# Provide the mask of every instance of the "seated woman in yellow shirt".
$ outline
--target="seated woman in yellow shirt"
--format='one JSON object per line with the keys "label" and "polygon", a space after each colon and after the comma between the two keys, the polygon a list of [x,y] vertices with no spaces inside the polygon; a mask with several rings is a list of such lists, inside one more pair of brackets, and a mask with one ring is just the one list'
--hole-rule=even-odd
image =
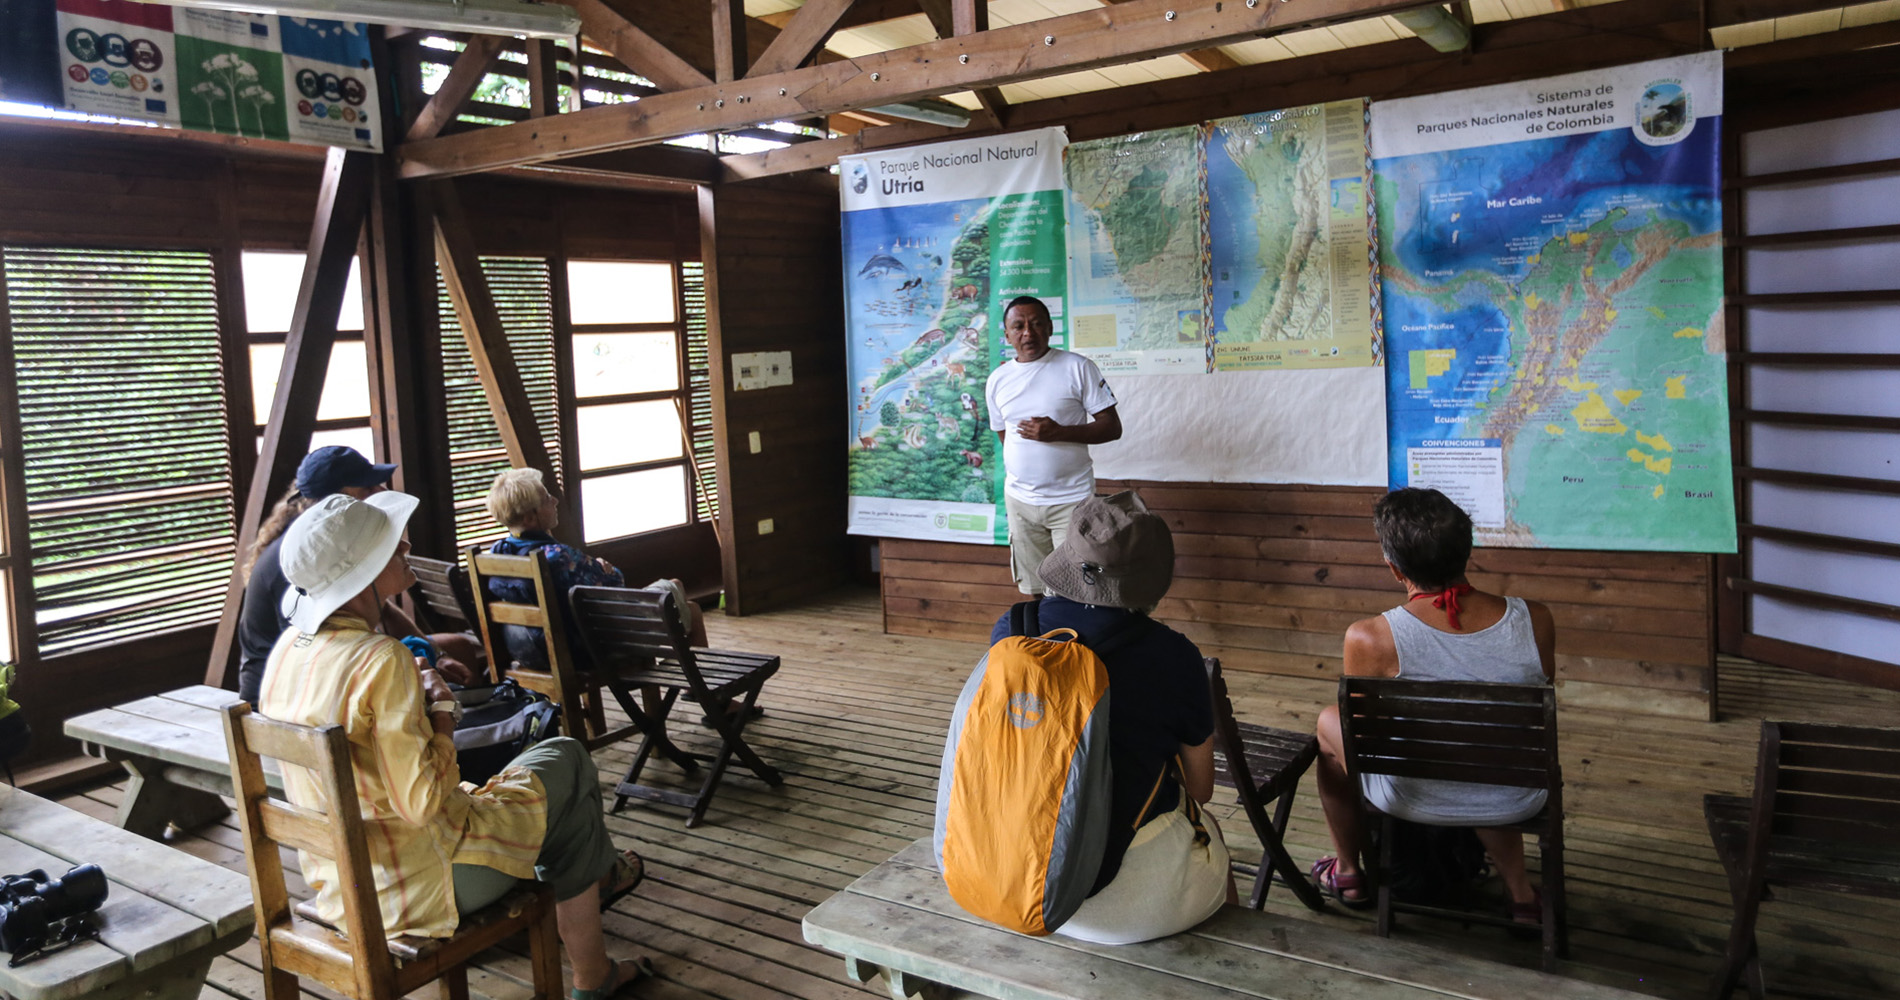
{"label": "seated woman in yellow shirt", "polygon": [[[444,681],[432,670],[421,670],[404,644],[369,627],[384,599],[416,582],[407,565],[403,528],[419,502],[405,493],[380,492],[363,501],[336,494],[319,501],[286,530],[280,552],[282,571],[291,584],[282,606],[291,623],[271,651],[261,687],[259,709],[265,716],[307,726],[341,724],[347,731],[385,929],[388,935],[451,936],[461,916],[501,898],[520,877],[550,882],[556,895],[558,931],[572,964],[575,1000],[604,999],[649,968],[644,959],[613,963],[606,956],[600,909],[630,890],[641,876],[637,855],[617,853],[605,828],[596,767],[580,742],[564,738],[547,740],[526,752],[480,789],[460,782],[452,736],[459,708]],[[299,864],[325,919],[342,919],[337,868],[328,861],[304,855]],[[299,768],[286,768],[286,795],[295,803],[328,810],[314,781]]]}

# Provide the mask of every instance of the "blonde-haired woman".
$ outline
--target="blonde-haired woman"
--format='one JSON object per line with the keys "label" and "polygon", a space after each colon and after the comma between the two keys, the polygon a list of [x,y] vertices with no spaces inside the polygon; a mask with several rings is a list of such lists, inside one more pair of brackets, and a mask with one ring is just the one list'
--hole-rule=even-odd
{"label": "blonde-haired woman", "polygon": [[[540,551],[553,576],[556,592],[564,595],[575,585],[626,587],[625,576],[609,562],[557,541],[550,532],[559,524],[559,501],[545,486],[543,473],[534,467],[505,470],[494,481],[485,501],[489,514],[510,532],[492,544],[490,552],[518,556]],[[539,667],[547,662],[540,628],[504,624],[501,631],[507,656],[524,666]],[[672,589],[694,646],[706,644],[703,618],[697,606],[686,599],[679,581],[666,579],[647,585]],[[531,581],[497,576],[486,581],[490,598],[526,604],[535,600]],[[585,646],[571,615],[567,623],[569,648],[582,657]]]}

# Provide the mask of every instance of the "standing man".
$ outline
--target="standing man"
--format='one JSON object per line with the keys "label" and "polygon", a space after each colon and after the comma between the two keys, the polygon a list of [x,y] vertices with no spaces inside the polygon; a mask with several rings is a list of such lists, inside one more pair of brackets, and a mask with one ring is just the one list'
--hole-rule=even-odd
{"label": "standing man", "polygon": [[1023,295],[1009,302],[1004,315],[1005,340],[1017,353],[989,375],[985,392],[990,424],[1002,443],[1005,469],[1005,504],[1010,541],[1012,575],[1021,593],[1041,596],[1045,589],[1037,571],[1043,560],[1067,538],[1072,510],[1094,494],[1094,476],[1088,445],[1116,441],[1123,434],[1115,399],[1095,363],[1083,356],[1049,346],[1053,328],[1050,312],[1040,299]]}

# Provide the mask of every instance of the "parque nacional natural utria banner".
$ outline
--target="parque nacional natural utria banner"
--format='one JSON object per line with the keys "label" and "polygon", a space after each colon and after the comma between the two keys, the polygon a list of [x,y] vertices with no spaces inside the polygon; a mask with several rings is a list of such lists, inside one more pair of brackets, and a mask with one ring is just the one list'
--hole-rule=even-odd
{"label": "parque nacional natural utria banner", "polygon": [[988,375],[1003,356],[1003,306],[1016,295],[1036,295],[1051,307],[1055,347],[1067,344],[1063,298],[1067,280],[1062,183],[1063,129],[1053,128],[840,158],[849,405],[849,530],[852,534],[989,544],[1006,543],[1001,452],[986,411],[984,389]]}
{"label": "parque nacional natural utria banner", "polygon": [[1720,182],[1722,55],[1707,53],[1532,81],[1372,104],[1371,130],[1387,353],[1390,485],[1430,486],[1446,493],[1472,515],[1481,544],[1562,548],[1732,552],[1736,543],[1724,344]]}

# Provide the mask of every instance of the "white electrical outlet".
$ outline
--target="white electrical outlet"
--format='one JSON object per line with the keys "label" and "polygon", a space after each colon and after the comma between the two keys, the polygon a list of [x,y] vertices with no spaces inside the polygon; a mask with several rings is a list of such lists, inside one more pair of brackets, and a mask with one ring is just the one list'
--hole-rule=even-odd
{"label": "white electrical outlet", "polygon": [[763,536],[773,533],[774,529],[774,523],[773,519],[761,519],[758,523],[758,534]]}
{"label": "white electrical outlet", "polygon": [[748,440],[750,453],[758,455],[762,450],[761,434],[755,430],[748,433]]}

